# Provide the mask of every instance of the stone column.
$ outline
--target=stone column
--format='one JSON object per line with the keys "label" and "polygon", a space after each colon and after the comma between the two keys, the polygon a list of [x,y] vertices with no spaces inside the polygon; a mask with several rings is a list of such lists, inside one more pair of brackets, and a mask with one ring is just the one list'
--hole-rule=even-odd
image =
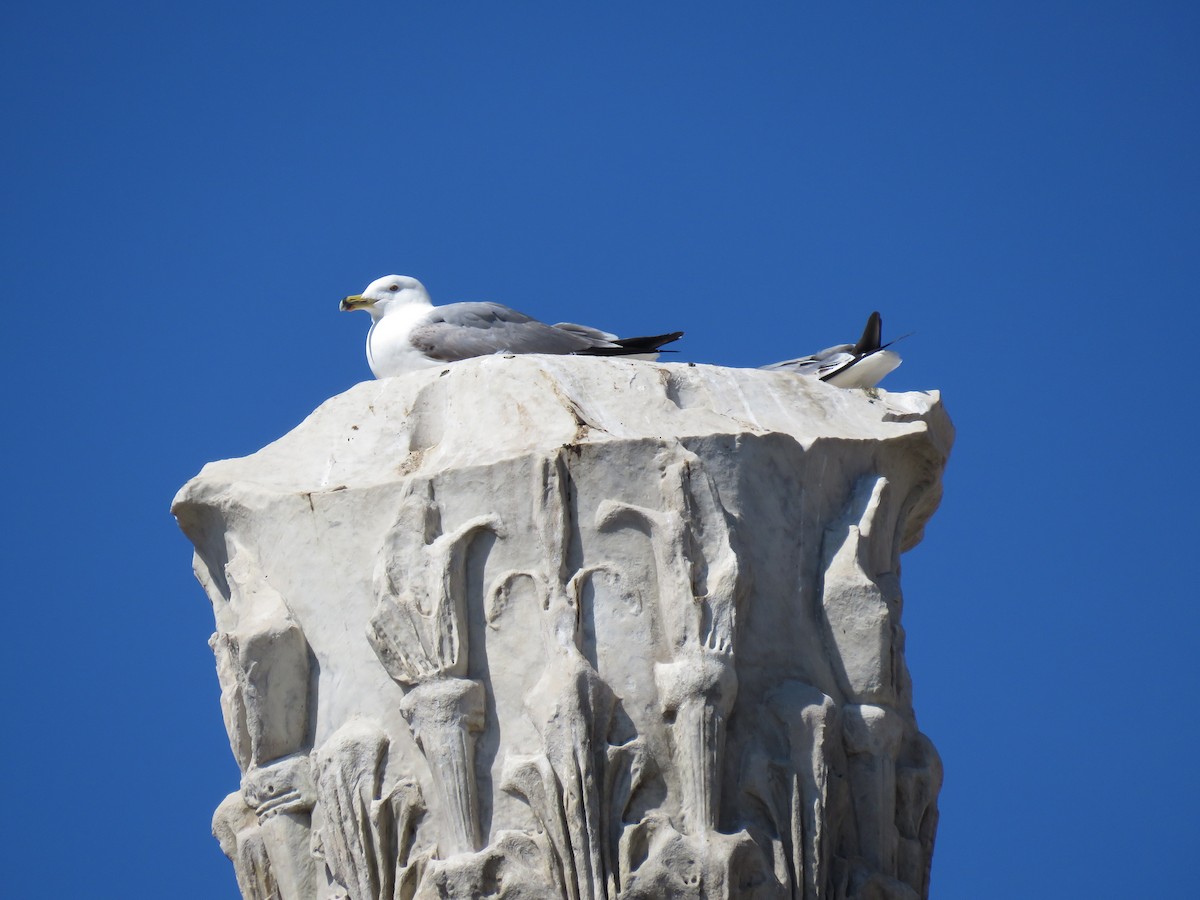
{"label": "stone column", "polygon": [[196,549],[196,572],[215,606],[218,670],[230,744],[245,774],[241,789],[221,803],[213,827],[247,897],[316,898],[551,897],[573,898],[906,898],[927,896],[941,768],[932,744],[917,728],[903,649],[899,555],[918,541],[940,498],[940,478],[954,433],[936,394],[847,391],[787,373],[612,359],[496,356],[360,385],[324,404],[292,432],[252,456],[210,464],[181,490],[172,509]]}

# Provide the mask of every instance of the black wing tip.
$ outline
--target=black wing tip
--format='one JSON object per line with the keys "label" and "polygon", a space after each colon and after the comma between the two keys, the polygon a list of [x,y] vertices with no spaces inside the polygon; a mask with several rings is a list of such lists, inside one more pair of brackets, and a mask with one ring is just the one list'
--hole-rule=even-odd
{"label": "black wing tip", "polygon": [[614,342],[627,352],[648,352],[653,351],[664,345],[675,341],[682,337],[685,332],[677,331],[666,334],[625,338],[619,339]]}
{"label": "black wing tip", "polygon": [[683,336],[684,332],[678,331],[672,333],[649,336],[643,336],[618,339],[612,343],[617,346],[588,348],[576,352],[580,355],[613,356],[631,355],[657,352],[661,346],[673,342]]}
{"label": "black wing tip", "polygon": [[619,339],[614,342],[629,352],[648,352],[658,350],[661,346],[675,341],[683,336],[684,331],[678,331],[667,334]]}

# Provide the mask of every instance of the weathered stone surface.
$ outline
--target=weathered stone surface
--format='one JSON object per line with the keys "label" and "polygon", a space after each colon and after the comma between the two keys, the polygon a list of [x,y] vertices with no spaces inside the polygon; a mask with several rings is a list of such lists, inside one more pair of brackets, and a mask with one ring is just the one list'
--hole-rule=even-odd
{"label": "weathered stone surface", "polygon": [[496,355],[360,385],[326,403],[289,434],[250,457],[209,464],[177,496],[173,510],[196,549],[196,571],[214,606],[222,709],[244,783],[218,810],[213,826],[248,898],[566,897],[894,898],[926,895],[942,770],[933,746],[916,728],[901,630],[900,553],[916,543],[936,505],[953,431],[935,394],[865,394],[784,373],[606,359]]}

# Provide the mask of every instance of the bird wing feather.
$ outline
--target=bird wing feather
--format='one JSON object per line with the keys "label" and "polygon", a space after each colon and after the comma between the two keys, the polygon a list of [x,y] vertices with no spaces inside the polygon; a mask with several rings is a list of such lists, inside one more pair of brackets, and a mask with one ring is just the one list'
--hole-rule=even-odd
{"label": "bird wing feather", "polygon": [[410,340],[415,347],[432,358],[447,362],[496,353],[538,353],[563,354],[575,352],[595,346],[596,342],[576,333],[558,329],[501,304],[489,302],[465,302],[436,307],[428,319],[411,331]]}
{"label": "bird wing feather", "polygon": [[839,344],[811,355],[774,363],[760,368],[776,371],[784,370],[798,374],[819,377],[853,361],[854,344]]}

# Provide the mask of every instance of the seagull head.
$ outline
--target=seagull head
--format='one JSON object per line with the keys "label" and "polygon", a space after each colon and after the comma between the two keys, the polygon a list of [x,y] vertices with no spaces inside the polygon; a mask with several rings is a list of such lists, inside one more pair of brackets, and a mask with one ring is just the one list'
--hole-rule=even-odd
{"label": "seagull head", "polygon": [[342,299],[340,306],[341,311],[367,310],[374,320],[382,317],[392,310],[414,304],[432,304],[425,287],[414,277],[399,275],[389,275],[374,281],[359,295],[351,295]]}

